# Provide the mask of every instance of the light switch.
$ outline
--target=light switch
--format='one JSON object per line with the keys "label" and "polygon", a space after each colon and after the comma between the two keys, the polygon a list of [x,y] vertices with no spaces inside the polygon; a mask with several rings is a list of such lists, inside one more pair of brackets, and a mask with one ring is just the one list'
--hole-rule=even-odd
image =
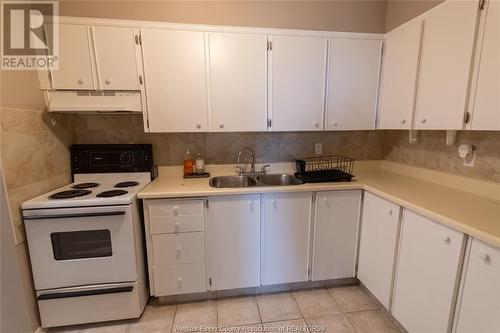
{"label": "light switch", "polygon": [[315,155],[319,155],[323,154],[322,147],[322,143],[315,143]]}

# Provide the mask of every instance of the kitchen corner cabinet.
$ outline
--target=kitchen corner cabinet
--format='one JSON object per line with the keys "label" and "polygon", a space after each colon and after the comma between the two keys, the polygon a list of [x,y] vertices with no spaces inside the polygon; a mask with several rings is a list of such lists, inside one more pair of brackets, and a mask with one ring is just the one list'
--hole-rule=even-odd
{"label": "kitchen corner cabinet", "polygon": [[149,128],[150,132],[208,132],[207,79],[205,57],[205,40],[203,32],[183,31],[152,29],[141,29],[143,58],[145,77],[147,81],[146,92],[146,99],[148,108]]}
{"label": "kitchen corner cabinet", "polygon": [[395,255],[397,248],[397,240],[399,224],[400,207],[395,204],[370,193],[365,191],[364,195],[361,230],[357,277],[370,291],[386,309],[389,309],[391,296],[394,267]]}
{"label": "kitchen corner cabinet", "polygon": [[470,250],[465,261],[462,276],[462,285],[457,304],[456,320],[456,326],[453,332],[460,333],[478,332],[491,333],[500,332],[500,249],[485,244],[475,239],[472,239]]}
{"label": "kitchen corner cabinet", "polygon": [[273,131],[306,131],[323,130],[324,101],[327,43],[325,38],[311,37],[281,36],[274,36],[270,39],[272,47],[269,54],[269,78],[271,127]]}
{"label": "kitchen corner cabinet", "polygon": [[379,79],[381,59],[382,41],[378,40],[338,38],[329,40],[329,58],[326,106],[326,130],[371,130],[375,128],[375,121],[377,106],[377,98],[379,87]]}
{"label": "kitchen corner cabinet", "polygon": [[420,52],[420,48],[422,24],[422,19],[417,18],[405,24],[386,34],[384,49],[384,55],[382,77],[382,82],[380,92],[380,109],[378,128],[383,129],[410,129],[412,125],[415,99],[416,95],[417,71]]}
{"label": "kitchen corner cabinet", "polygon": [[406,209],[403,218],[395,281],[392,314],[409,332],[448,332],[450,328],[451,318],[459,276],[465,235]]}
{"label": "kitchen corner cabinet", "polygon": [[209,198],[209,209],[211,241],[211,254],[212,290],[218,290],[256,287],[260,286],[260,194],[248,195]]}
{"label": "kitchen corner cabinet", "polygon": [[91,28],[93,35],[98,83],[101,90],[139,90],[139,74],[137,68],[134,37],[135,39],[134,29],[126,27],[117,27],[95,26]]}
{"label": "kitchen corner cabinet", "polygon": [[467,101],[474,43],[476,32],[476,26],[478,14],[478,1],[447,0],[425,13],[424,20],[419,82],[415,118],[415,129],[434,129],[461,130],[464,125],[463,119]]}
{"label": "kitchen corner cabinet", "polygon": [[59,57],[57,70],[51,70],[51,75],[52,89],[63,89],[86,90],[91,90],[96,89],[97,84],[94,72],[93,56],[90,42],[89,27],[85,25],[59,24]]}
{"label": "kitchen corner cabinet", "polygon": [[263,285],[269,285],[294,282],[307,281],[308,277],[311,213],[312,192],[303,193],[274,193],[262,195],[262,209],[263,225],[262,238],[262,277],[261,281]]}
{"label": "kitchen corner cabinet", "polygon": [[357,190],[340,191],[318,192],[316,198],[314,230],[312,277],[312,281],[346,278],[353,278],[355,274],[356,253],[357,247],[359,219],[360,215],[361,191]]}
{"label": "kitchen corner cabinet", "polygon": [[475,56],[479,58],[478,65],[477,82],[473,87],[471,95],[472,105],[472,109],[471,130],[500,130],[500,27],[500,1],[487,0],[485,6],[486,12],[482,19],[482,31],[478,45],[478,51]]}
{"label": "kitchen corner cabinet", "polygon": [[267,131],[267,36],[263,35],[227,33],[209,33],[209,62],[211,114],[210,125],[210,131]]}

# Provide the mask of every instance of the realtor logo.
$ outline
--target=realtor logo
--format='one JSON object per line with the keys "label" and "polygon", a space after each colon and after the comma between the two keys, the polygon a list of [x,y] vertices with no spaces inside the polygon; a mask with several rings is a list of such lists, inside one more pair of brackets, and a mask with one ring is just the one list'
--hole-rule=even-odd
{"label": "realtor logo", "polygon": [[12,70],[25,70],[54,69],[57,64],[58,42],[57,20],[58,16],[58,3],[55,1],[1,1],[1,35],[2,39],[1,44],[1,68]]}

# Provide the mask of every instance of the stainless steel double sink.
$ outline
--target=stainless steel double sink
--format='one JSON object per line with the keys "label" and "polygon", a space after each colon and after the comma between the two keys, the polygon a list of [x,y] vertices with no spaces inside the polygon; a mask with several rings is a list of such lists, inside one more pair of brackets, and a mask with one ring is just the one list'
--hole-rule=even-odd
{"label": "stainless steel double sink", "polygon": [[281,186],[300,185],[304,182],[290,174],[259,174],[257,175],[248,175],[226,176],[222,176],[214,177],[209,180],[209,186],[216,188],[240,188],[262,186]]}

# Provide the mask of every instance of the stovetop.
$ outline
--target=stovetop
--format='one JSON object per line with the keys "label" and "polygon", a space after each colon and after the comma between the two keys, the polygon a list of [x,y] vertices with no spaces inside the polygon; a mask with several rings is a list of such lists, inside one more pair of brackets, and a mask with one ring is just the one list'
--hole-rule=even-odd
{"label": "stovetop", "polygon": [[22,204],[22,209],[58,208],[73,207],[101,206],[112,205],[122,205],[129,204],[136,198],[136,194],[144,187],[151,182],[150,173],[136,172],[138,173],[115,173],[93,174],[76,174],[74,182],[45,194],[41,195]]}

